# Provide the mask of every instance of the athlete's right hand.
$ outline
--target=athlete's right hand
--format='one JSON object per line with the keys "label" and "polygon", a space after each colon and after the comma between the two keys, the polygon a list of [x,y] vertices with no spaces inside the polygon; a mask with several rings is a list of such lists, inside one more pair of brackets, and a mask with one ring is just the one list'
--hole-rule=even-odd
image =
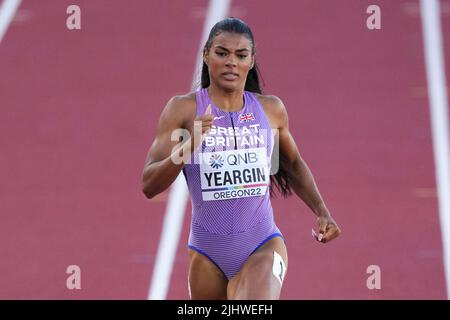
{"label": "athlete's right hand", "polygon": [[199,116],[194,119],[193,137],[192,145],[193,149],[191,150],[196,150],[202,143],[205,138],[205,137],[209,132],[210,131],[213,124],[213,122],[214,116],[213,116],[211,108],[211,104],[209,104],[205,111],[204,115]]}
{"label": "athlete's right hand", "polygon": [[204,136],[207,135],[210,130],[213,123],[214,115],[213,117],[211,109],[211,105],[210,103],[206,109],[204,114],[195,118],[194,123],[194,134],[202,133],[201,134],[202,138],[201,140],[203,141]]}

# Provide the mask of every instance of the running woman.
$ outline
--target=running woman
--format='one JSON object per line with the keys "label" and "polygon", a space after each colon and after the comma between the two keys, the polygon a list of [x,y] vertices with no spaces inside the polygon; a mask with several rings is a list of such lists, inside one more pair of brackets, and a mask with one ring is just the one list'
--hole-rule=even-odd
{"label": "running woman", "polygon": [[[293,192],[304,201],[317,217],[319,232],[314,235],[317,241],[326,243],[337,237],[341,232],[322,199],[309,168],[301,156],[289,131],[287,111],[281,100],[275,96],[262,94],[255,57],[255,41],[249,26],[240,19],[228,18],[217,23],[211,30],[203,51],[203,64],[201,78],[201,87],[198,91],[171,98],[161,114],[155,139],[148,153],[143,172],[143,192],[149,199],[167,189],[182,170],[191,196],[192,206],[191,227],[188,246],[189,258],[189,291],[192,299],[279,299],[282,286],[288,266],[287,250],[283,236],[275,223],[270,197],[277,191],[286,197]],[[185,129],[189,134],[176,139],[178,129]]]}

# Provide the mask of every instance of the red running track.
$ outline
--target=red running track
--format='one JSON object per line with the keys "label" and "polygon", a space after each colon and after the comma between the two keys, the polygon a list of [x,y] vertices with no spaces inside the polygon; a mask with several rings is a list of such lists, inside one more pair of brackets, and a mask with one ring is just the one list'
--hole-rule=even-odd
{"label": "red running track", "polygon": [[[0,238],[0,299],[146,299],[166,204],[167,192],[152,200],[145,199],[140,190],[140,177],[145,156],[153,138],[160,111],[171,96],[189,91],[208,1],[143,1],[121,2],[76,0],[82,11],[82,31],[68,31],[65,26],[66,8],[75,1],[34,1],[24,0],[0,47],[0,179]],[[446,295],[423,53],[423,45],[418,1],[376,1],[382,11],[382,30],[371,31],[366,28],[366,9],[372,1],[251,1],[233,0],[231,14],[250,23],[256,38],[258,59],[266,85],[265,91],[280,96],[288,108],[291,130],[302,155],[309,165],[329,208],[343,230],[341,238],[326,245],[317,244],[309,234],[316,221],[308,208],[297,198],[273,200],[277,223],[287,239],[290,267],[282,294],[282,299],[444,299]],[[187,299],[187,259],[186,246],[190,208],[187,208],[183,232],[175,262],[168,299]],[[80,265],[82,272],[82,289],[71,291],[66,288],[66,267],[73,264]],[[367,290],[368,265],[378,265],[381,269],[381,290]],[[448,33],[450,25],[450,1],[442,1],[444,35]],[[447,62],[450,43],[446,39],[445,46]]]}

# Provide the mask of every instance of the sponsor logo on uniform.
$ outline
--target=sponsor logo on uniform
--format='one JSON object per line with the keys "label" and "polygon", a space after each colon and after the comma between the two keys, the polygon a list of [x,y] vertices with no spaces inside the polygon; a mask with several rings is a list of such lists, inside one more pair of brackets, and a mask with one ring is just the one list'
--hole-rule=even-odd
{"label": "sponsor logo on uniform", "polygon": [[215,169],[222,167],[224,162],[221,156],[222,155],[217,154],[213,154],[210,158],[210,166]]}

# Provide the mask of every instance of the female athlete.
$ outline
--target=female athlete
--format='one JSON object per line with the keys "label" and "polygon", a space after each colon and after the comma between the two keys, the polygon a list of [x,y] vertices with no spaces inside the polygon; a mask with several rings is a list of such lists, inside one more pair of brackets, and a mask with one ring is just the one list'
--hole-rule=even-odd
{"label": "female athlete", "polygon": [[[309,168],[301,156],[289,131],[287,111],[281,100],[275,96],[262,94],[255,57],[255,41],[249,26],[240,19],[228,18],[215,24],[204,47],[201,88],[195,92],[171,98],[161,114],[155,139],[148,153],[143,172],[143,192],[149,199],[168,188],[182,170],[186,180],[192,201],[192,217],[188,248],[189,256],[189,291],[192,299],[279,299],[283,282],[288,266],[288,258],[284,238],[275,223],[270,199],[277,191],[285,197],[293,192],[304,201],[317,217],[319,232],[314,235],[317,241],[326,243],[337,237],[341,232],[322,199]],[[181,128],[187,133],[174,140]]]}

